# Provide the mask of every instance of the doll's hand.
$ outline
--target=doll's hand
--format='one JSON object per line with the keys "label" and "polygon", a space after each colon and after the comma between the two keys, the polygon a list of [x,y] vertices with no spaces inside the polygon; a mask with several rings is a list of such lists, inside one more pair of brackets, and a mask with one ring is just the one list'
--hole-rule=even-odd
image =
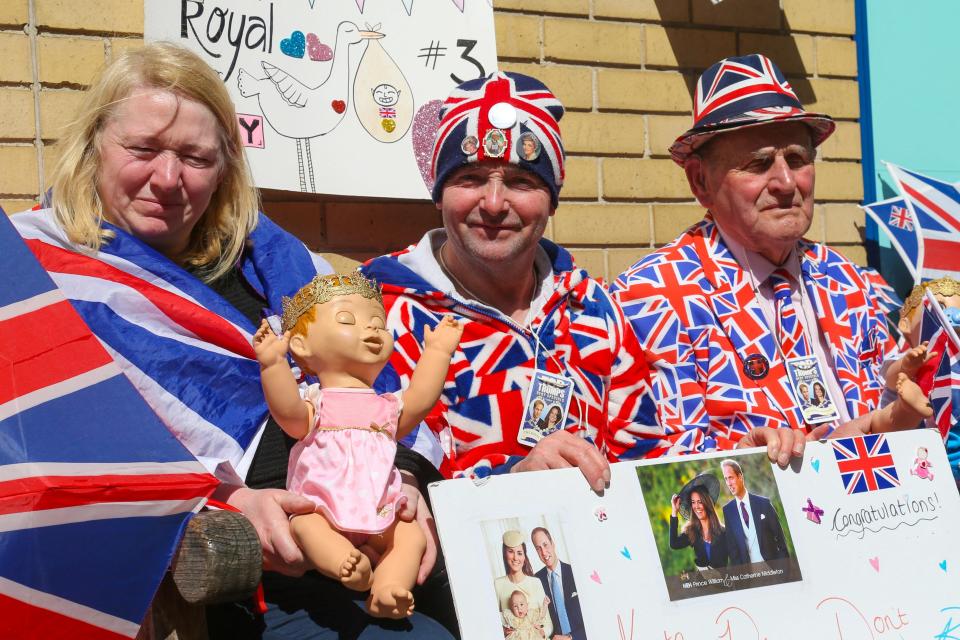
{"label": "doll's hand", "polygon": [[438,349],[451,356],[455,351],[460,342],[463,330],[463,327],[456,319],[449,315],[445,315],[440,321],[435,328],[425,327],[424,344],[425,349],[434,348]]}
{"label": "doll's hand", "polygon": [[266,320],[264,319],[253,338],[253,346],[258,361],[263,369],[278,364],[287,362],[286,357],[289,347],[290,331],[285,332],[282,336],[277,336],[273,331]]}
{"label": "doll's hand", "polygon": [[901,361],[901,372],[905,374],[912,380],[914,380],[918,371],[924,364],[937,355],[937,352],[928,352],[928,342],[925,341],[916,347],[912,348],[906,352]]}

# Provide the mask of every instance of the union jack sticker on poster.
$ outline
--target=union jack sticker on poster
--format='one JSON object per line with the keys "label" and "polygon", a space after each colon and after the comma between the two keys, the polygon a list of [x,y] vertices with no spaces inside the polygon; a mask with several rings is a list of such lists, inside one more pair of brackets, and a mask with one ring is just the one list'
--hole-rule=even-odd
{"label": "union jack sticker on poster", "polygon": [[830,441],[847,494],[852,494],[897,487],[900,483],[889,446],[884,435],[879,434],[850,438],[842,438]]}

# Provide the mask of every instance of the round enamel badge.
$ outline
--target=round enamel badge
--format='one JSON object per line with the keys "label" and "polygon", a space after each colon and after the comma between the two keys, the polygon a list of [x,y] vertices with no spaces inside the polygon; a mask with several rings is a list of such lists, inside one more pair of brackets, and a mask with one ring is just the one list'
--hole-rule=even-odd
{"label": "round enamel badge", "polygon": [[754,354],[749,356],[744,360],[743,367],[744,372],[751,380],[758,380],[766,377],[769,372],[769,362],[766,357],[760,354]]}

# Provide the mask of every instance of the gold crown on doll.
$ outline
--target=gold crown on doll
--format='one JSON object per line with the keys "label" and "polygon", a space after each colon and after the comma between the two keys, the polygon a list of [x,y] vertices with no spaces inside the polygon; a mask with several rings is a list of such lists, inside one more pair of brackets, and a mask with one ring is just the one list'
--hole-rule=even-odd
{"label": "gold crown on doll", "polygon": [[317,275],[291,298],[284,296],[282,300],[282,318],[281,325],[283,333],[292,329],[301,316],[315,305],[323,304],[335,297],[355,294],[370,299],[375,299],[378,303],[383,304],[382,295],[376,282],[367,278],[358,271],[346,274]]}
{"label": "gold crown on doll", "polygon": [[934,294],[949,298],[950,297],[960,295],[960,282],[948,276],[947,276],[924,282],[914,287],[905,302],[901,311],[901,316],[909,316],[915,308],[921,304],[924,294],[927,289],[931,290]]}

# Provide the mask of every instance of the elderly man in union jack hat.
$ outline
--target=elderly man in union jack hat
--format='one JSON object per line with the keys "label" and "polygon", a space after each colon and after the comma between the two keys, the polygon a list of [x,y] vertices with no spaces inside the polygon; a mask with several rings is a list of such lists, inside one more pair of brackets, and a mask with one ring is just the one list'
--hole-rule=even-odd
{"label": "elderly man in union jack hat", "polygon": [[[707,211],[703,220],[620,275],[613,288],[655,368],[654,391],[669,452],[707,451],[741,445],[767,445],[769,454],[783,464],[802,451],[805,438],[844,425],[840,433],[859,433],[868,429],[868,413],[877,407],[884,387],[880,365],[896,353],[873,289],[861,270],[834,250],[802,238],[811,225],[814,204],[815,150],[836,127],[829,116],[806,112],[780,71],[769,58],[755,54],[724,59],[710,67],[699,79],[694,98],[694,126],[671,145],[671,156],[685,171],[693,195]],[[803,387],[817,391],[813,398],[800,398]]]}
{"label": "elderly man in union jack hat", "polygon": [[[361,271],[381,283],[388,327],[396,335],[396,349],[380,386],[389,389],[405,386],[422,351],[425,328],[435,326],[445,314],[452,314],[464,327],[462,342],[453,359],[440,401],[410,441],[417,462],[431,462],[444,476],[481,478],[496,473],[578,466],[593,488],[601,490],[609,479],[608,457],[638,457],[653,448],[644,438],[659,439],[645,358],[621,311],[602,285],[574,266],[570,253],[542,237],[549,218],[554,214],[564,177],[564,154],[558,122],[565,110],[551,91],[538,80],[516,73],[498,72],[456,87],[442,107],[433,153],[433,198],[442,215],[443,227],[429,231],[415,247],[368,262]],[[522,429],[538,401],[550,409],[550,427],[541,430]]]}

